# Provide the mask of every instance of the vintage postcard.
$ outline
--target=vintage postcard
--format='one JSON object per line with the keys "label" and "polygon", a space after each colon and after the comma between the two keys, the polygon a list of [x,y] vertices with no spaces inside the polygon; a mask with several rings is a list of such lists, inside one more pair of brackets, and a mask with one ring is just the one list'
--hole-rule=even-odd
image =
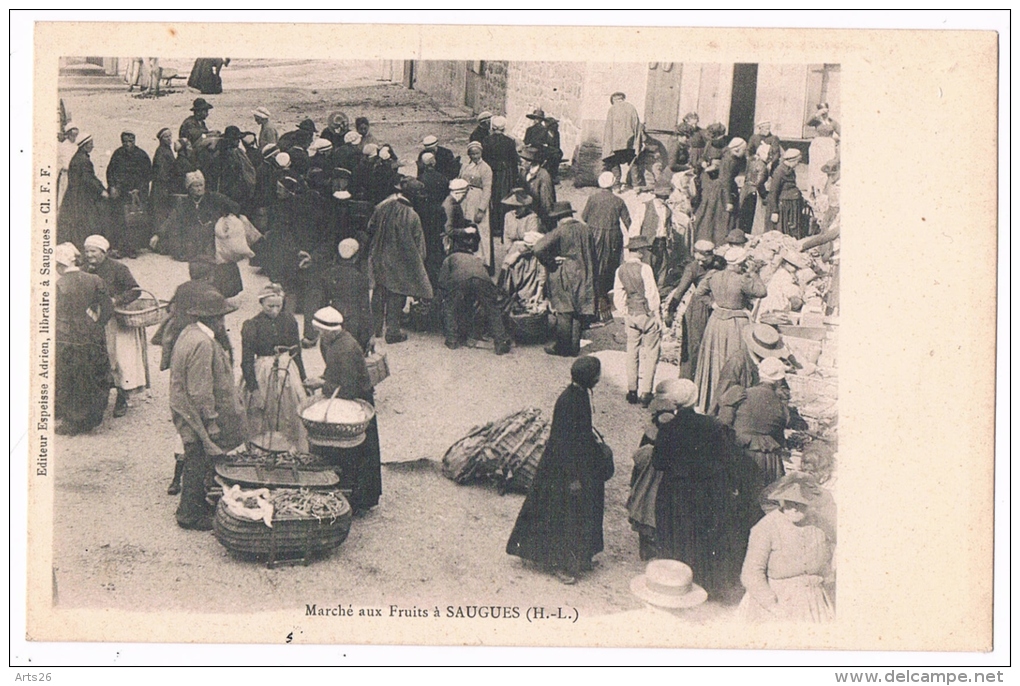
{"label": "vintage postcard", "polygon": [[35,23],[31,220],[31,282],[12,296],[30,301],[29,417],[27,634],[29,641],[959,651],[992,650],[998,44],[995,32],[277,24]]}

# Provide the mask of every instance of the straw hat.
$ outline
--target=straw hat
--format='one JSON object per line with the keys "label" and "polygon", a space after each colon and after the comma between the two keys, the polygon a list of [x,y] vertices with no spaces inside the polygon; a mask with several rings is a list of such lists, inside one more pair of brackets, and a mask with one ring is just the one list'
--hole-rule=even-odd
{"label": "straw hat", "polygon": [[715,246],[713,242],[705,239],[702,239],[695,242],[693,248],[695,252],[707,253],[711,253],[715,250]]}
{"label": "straw hat", "polygon": [[790,148],[785,151],[782,156],[783,160],[789,160],[798,159],[801,157],[801,153],[798,149],[794,148]]}
{"label": "straw hat", "polygon": [[268,109],[261,106],[251,111],[254,116],[266,119],[270,119],[271,115]]}
{"label": "straw hat", "polygon": [[782,381],[786,375],[785,364],[777,357],[765,357],[758,365],[759,377],[761,381],[776,382]]}
{"label": "straw hat", "polygon": [[743,333],[744,341],[749,351],[760,358],[786,358],[790,352],[785,346],[781,336],[777,330],[768,324],[756,323],[745,327]]}
{"label": "straw hat", "polygon": [[438,144],[438,138],[434,135],[428,135],[423,138],[422,142],[423,146],[427,148],[437,146]]}
{"label": "straw hat", "polygon": [[695,607],[707,601],[707,592],[701,587],[693,583],[693,572],[689,566],[676,560],[661,559],[651,561],[647,564],[645,573],[633,579],[630,585],[632,593],[649,603],[656,606],[675,609]]}
{"label": "straw hat", "polygon": [[342,329],[343,317],[341,313],[331,306],[327,306],[316,311],[313,317],[313,326],[323,331],[336,331]]}
{"label": "straw hat", "polygon": [[724,255],[724,258],[727,264],[740,264],[744,262],[748,255],[747,251],[745,249],[737,247],[732,247],[727,250]]}
{"label": "straw hat", "polygon": [[483,111],[477,115],[477,120],[480,122],[493,119],[493,114],[489,111]]}
{"label": "straw hat", "polygon": [[454,191],[465,190],[469,187],[469,183],[465,179],[458,178],[452,179],[449,183],[449,190]]}

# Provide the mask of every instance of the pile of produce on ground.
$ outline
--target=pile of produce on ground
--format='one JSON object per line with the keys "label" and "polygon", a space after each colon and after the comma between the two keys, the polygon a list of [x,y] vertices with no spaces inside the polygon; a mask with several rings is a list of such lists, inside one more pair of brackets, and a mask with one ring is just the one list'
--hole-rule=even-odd
{"label": "pile of produce on ground", "polygon": [[537,408],[526,408],[495,421],[474,428],[465,436],[452,445],[443,457],[442,468],[444,475],[460,484],[479,482],[494,483],[502,494],[508,491],[526,493],[529,487],[549,436],[550,426]]}

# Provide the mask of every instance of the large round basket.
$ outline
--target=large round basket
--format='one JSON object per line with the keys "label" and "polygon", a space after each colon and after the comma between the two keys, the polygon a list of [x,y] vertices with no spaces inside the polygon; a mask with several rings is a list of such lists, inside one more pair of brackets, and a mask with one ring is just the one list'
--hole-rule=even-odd
{"label": "large round basket", "polygon": [[[310,444],[329,447],[346,448],[355,447],[363,443],[366,437],[365,431],[375,415],[374,407],[366,401],[361,399],[353,400],[361,406],[365,412],[366,419],[356,423],[337,423],[308,420],[303,413],[314,402],[307,402],[301,409],[301,419],[308,433],[308,440]],[[336,399],[336,390],[330,399],[330,403]]]}
{"label": "large round basket", "polygon": [[238,517],[231,513],[223,499],[218,503],[213,523],[214,536],[227,549],[238,554],[256,556],[268,556],[271,562],[280,559],[320,555],[339,547],[349,535],[352,518],[352,511],[348,502],[340,493],[335,493],[345,507],[335,518],[296,517],[292,515],[274,516],[272,527],[268,527],[262,520],[255,521]]}
{"label": "large round basket", "polygon": [[[159,300],[150,292],[139,288],[144,295],[123,307],[113,308],[119,324],[129,328],[144,328],[150,326],[159,326],[169,315],[170,301]],[[145,297],[146,293],[150,297]]]}
{"label": "large round basket", "polygon": [[549,337],[548,314],[543,312],[538,314],[528,313],[509,315],[509,329],[511,335],[517,343],[544,343]]}

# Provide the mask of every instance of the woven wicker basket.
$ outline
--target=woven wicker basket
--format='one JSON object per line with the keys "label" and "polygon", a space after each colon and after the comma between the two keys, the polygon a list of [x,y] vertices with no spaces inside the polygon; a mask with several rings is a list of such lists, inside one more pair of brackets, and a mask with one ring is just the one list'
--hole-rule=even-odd
{"label": "woven wicker basket", "polygon": [[[351,424],[314,421],[305,418],[303,414],[305,409],[321,399],[317,396],[311,396],[300,406],[301,419],[308,433],[309,444],[331,447],[348,448],[357,446],[364,442],[366,429],[371,422],[375,415],[374,407],[366,401],[359,399],[353,401],[361,405],[366,414],[366,420]],[[331,396],[330,401],[335,400],[339,387]]]}
{"label": "woven wicker basket", "polygon": [[547,341],[549,336],[548,314],[544,312],[536,314],[530,313],[509,315],[509,327],[511,335],[517,343],[543,343]]}
{"label": "woven wicker basket", "polygon": [[143,294],[149,294],[149,298],[141,297],[129,304],[133,309],[115,308],[114,312],[121,325],[131,328],[144,328],[150,326],[159,326],[169,315],[170,301],[159,300],[150,292],[139,288]]}
{"label": "woven wicker basket", "polygon": [[213,523],[215,538],[230,551],[244,555],[267,556],[272,560],[322,554],[340,546],[348,536],[351,527],[352,513],[349,503],[340,493],[336,496],[342,500],[345,509],[337,517],[318,519],[314,517],[274,516],[272,527],[268,527],[262,520],[255,521],[237,517],[230,512],[223,500],[218,503]]}

